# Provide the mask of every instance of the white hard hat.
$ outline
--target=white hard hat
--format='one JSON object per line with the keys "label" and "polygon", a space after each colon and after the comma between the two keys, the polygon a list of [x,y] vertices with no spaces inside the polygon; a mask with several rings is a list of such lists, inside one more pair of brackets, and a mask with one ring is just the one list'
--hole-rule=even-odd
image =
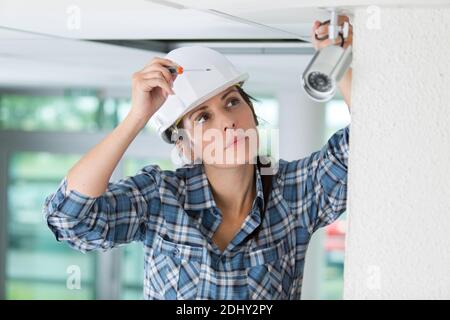
{"label": "white hard hat", "polygon": [[[239,72],[235,67],[225,56],[218,52],[209,48],[200,46],[191,46],[174,49],[165,56],[187,70],[178,75],[174,82],[173,87],[175,95],[169,95],[164,103],[151,118],[149,122],[163,140],[171,144],[170,137],[166,135],[166,130],[174,124],[187,113],[204,102],[231,86],[242,83],[248,79],[248,74]],[[189,69],[204,70],[209,69],[209,71],[198,71],[188,72]]]}

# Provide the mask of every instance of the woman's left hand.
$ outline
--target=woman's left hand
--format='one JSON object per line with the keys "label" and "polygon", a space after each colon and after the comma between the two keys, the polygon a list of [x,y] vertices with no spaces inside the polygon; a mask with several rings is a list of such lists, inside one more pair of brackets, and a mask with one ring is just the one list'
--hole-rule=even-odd
{"label": "woman's left hand", "polygon": [[[339,35],[335,40],[328,39],[328,29],[329,23],[321,25],[320,21],[315,20],[312,29],[311,38],[313,46],[317,50],[321,49],[332,44],[336,44],[341,45],[341,38]],[[345,39],[343,47],[346,48],[352,44],[353,34],[352,30],[352,26],[349,21],[349,17],[341,14],[338,18],[338,25],[343,27],[344,23],[348,22],[349,26],[348,37]],[[317,40],[315,34],[320,39],[327,38],[323,40]]]}

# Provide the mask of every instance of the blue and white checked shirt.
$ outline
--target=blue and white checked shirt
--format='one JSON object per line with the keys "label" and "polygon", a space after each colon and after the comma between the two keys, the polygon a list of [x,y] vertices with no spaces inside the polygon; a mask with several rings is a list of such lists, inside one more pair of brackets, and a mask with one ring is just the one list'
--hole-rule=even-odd
{"label": "blue and white checked shirt", "polygon": [[[73,190],[66,192],[66,178],[56,192],[45,199],[44,212],[48,225],[59,241],[67,241],[71,247],[84,252],[96,249],[106,249],[133,241],[141,241],[144,245],[145,261],[144,299],[300,299],[305,255],[312,233],[320,227],[330,224],[346,209],[347,187],[347,171],[349,140],[349,125],[334,134],[323,148],[304,159],[293,161],[280,160],[278,171],[272,180],[272,188],[263,222],[260,211],[264,204],[260,172],[256,170],[257,194],[250,212],[236,236],[222,253],[212,241],[212,237],[221,222],[221,213],[215,204],[203,166],[199,164],[188,166],[172,171],[161,170],[158,166],[150,165],[143,168],[137,175],[109,184],[107,191],[101,196],[94,198],[83,195]],[[260,225],[258,237],[247,237]]]}

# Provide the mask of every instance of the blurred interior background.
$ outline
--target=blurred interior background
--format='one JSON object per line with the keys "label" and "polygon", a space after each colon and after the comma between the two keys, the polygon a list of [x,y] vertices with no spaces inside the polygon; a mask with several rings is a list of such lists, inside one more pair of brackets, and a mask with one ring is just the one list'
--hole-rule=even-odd
{"label": "blurred interior background", "polygon": [[[143,249],[139,243],[124,246],[105,253],[100,252],[85,254],[72,250],[64,243],[58,243],[42,219],[42,208],[45,197],[54,191],[70,167],[90,148],[97,143],[124,118],[130,107],[130,91],[131,75],[155,56],[162,56],[175,47],[196,44],[208,46],[225,54],[240,69],[249,72],[250,78],[243,88],[259,100],[255,104],[256,114],[263,120],[261,127],[280,129],[280,157],[289,160],[305,157],[322,147],[333,133],[350,122],[348,108],[338,93],[330,102],[322,104],[311,101],[304,94],[300,85],[300,75],[314,52],[311,44],[300,39],[308,39],[313,20],[327,20],[327,13],[314,9],[291,11],[289,7],[274,9],[266,0],[259,6],[242,7],[240,11],[223,1],[216,1],[216,13],[189,7],[192,1],[181,2],[130,0],[121,4],[104,1],[40,1],[39,5],[22,1],[0,1],[0,299],[140,299],[142,295],[143,267]],[[343,218],[315,234],[309,248],[304,278],[303,299],[342,299],[345,241],[345,213]],[[112,180],[134,174],[147,164],[158,164],[165,169],[175,169],[170,159],[170,147],[159,140],[150,128],[145,128],[132,144],[114,173]],[[78,266],[81,273],[81,288],[68,288],[67,283],[72,266]]]}

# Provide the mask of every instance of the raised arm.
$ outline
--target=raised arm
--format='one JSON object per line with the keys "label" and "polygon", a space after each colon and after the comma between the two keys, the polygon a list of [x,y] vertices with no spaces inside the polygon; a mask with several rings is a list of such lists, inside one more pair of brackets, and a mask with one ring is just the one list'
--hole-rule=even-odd
{"label": "raised arm", "polygon": [[334,133],[322,149],[305,158],[288,162],[280,162],[280,170],[284,184],[284,196],[292,208],[292,212],[301,214],[299,216],[301,224],[311,233],[318,229],[331,223],[335,220],[346,210],[347,198],[347,179],[349,147],[349,135],[350,125]]}
{"label": "raised arm", "polygon": [[95,197],[99,196],[105,192],[110,178],[115,168],[126,150],[137,135],[156,111],[164,102],[169,94],[173,94],[172,85],[176,75],[172,76],[170,72],[163,66],[176,66],[176,64],[167,59],[155,58],[140,71],[133,74],[132,89],[132,106],[128,115],[112,132],[78,161],[70,170],[67,176],[67,191],[75,190],[87,196]]}
{"label": "raised arm", "polygon": [[43,208],[44,216],[49,227],[59,241],[66,241],[74,248],[83,252],[98,249],[108,249],[120,244],[143,239],[149,217],[148,211],[151,205],[156,204],[153,200],[158,198],[158,185],[161,179],[159,167],[155,166],[149,166],[135,176],[125,178],[115,183],[108,183],[115,167],[132,141],[154,113],[163,103],[172,91],[173,80],[171,75],[163,65],[174,65],[168,60],[156,58],[140,72],[135,73],[133,77],[132,100],[132,108],[123,122],[112,132],[78,161],[63,180],[56,192],[47,197]]}

